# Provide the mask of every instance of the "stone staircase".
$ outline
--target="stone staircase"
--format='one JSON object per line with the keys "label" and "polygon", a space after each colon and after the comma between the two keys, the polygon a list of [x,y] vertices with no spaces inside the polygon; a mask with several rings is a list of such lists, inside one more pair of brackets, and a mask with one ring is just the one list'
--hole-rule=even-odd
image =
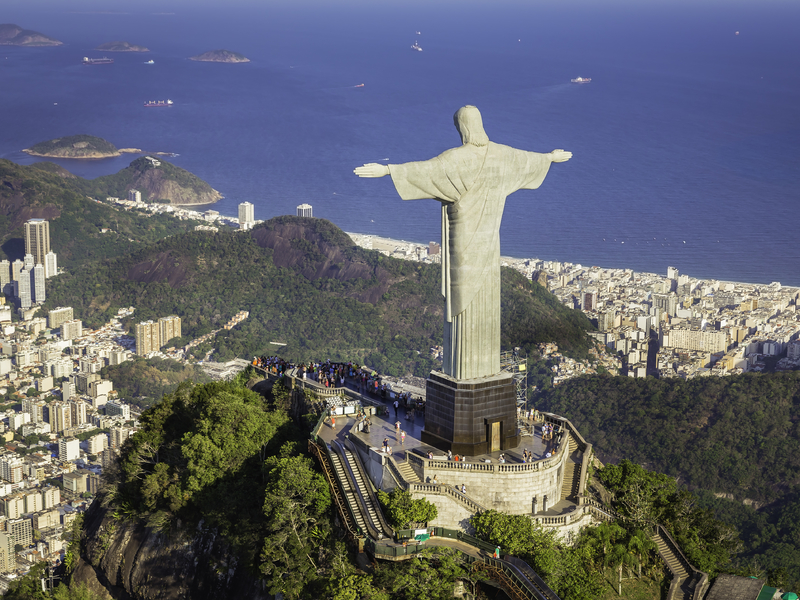
{"label": "stone staircase", "polygon": [[662,533],[659,528],[653,535],[651,539],[657,546],[659,554],[673,576],[671,585],[666,600],[693,600],[695,596],[695,591],[698,584],[707,578],[699,571],[690,570],[687,566],[685,558],[675,553],[672,546]]}
{"label": "stone staircase", "polygon": [[570,500],[577,503],[579,493],[582,458],[582,453],[579,449],[577,440],[574,437],[571,432],[567,432],[568,438],[568,452],[569,456],[565,464],[564,480],[561,490],[560,500]]}
{"label": "stone staircase", "polygon": [[395,464],[399,472],[402,477],[408,484],[415,483],[419,483],[420,481],[419,477],[410,465],[405,461],[394,461]]}

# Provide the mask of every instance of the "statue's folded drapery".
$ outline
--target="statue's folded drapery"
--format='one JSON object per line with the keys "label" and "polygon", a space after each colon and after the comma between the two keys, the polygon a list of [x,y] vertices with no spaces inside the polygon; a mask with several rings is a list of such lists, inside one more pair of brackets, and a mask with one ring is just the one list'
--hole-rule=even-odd
{"label": "statue's folded drapery", "polygon": [[550,155],[523,151],[489,142],[484,145],[467,144],[447,151],[432,160],[388,166],[398,194],[405,200],[434,199],[442,201],[442,292],[446,300],[444,338],[444,373],[458,379],[471,379],[499,373],[500,335],[500,249],[499,232],[506,197],[518,189],[538,189],[547,174],[551,162]]}

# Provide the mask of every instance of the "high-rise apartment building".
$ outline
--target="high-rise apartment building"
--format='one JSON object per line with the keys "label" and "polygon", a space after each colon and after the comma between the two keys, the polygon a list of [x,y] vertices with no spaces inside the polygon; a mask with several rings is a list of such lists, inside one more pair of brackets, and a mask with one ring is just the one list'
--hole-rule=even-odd
{"label": "high-rise apartment building", "polygon": [[0,261],[0,293],[7,294],[11,292],[10,286],[12,281],[11,274],[11,263],[7,259],[3,259],[5,260]]}
{"label": "high-rise apartment building", "polygon": [[45,509],[53,508],[59,505],[61,500],[60,493],[60,488],[53,486],[49,486],[42,489],[42,493],[43,505]]}
{"label": "high-rise apartment building", "polygon": [[108,437],[106,433],[101,433],[93,436],[88,439],[87,442],[88,453],[94,455],[98,455],[108,448]]}
{"label": "high-rise apartment building", "polygon": [[23,265],[26,270],[31,271],[36,264],[33,254],[27,253],[24,257],[23,261]]}
{"label": "high-rise apartment building", "polygon": [[16,571],[17,566],[16,561],[15,544],[13,536],[9,533],[4,532],[0,532],[0,572],[8,573]]}
{"label": "high-rise apartment building", "polygon": [[305,203],[297,206],[297,217],[313,217],[313,210],[311,205]]}
{"label": "high-rise apartment building", "polygon": [[137,355],[144,356],[152,352],[159,350],[160,346],[160,329],[158,323],[151,321],[137,323],[135,331],[136,343],[136,351]]}
{"label": "high-rise apartment building", "polygon": [[20,272],[19,279],[16,283],[17,291],[16,289],[16,294],[20,301],[20,306],[24,309],[30,308],[32,305],[32,299],[31,280],[32,282],[31,272],[23,268]]}
{"label": "high-rise apartment building", "polygon": [[46,279],[44,266],[41,264],[36,264],[32,271],[32,299],[34,303],[42,303],[46,301],[45,279]]}
{"label": "high-rise apartment building", "polygon": [[67,461],[76,460],[80,455],[80,441],[75,438],[61,438],[59,441],[59,459],[62,461]]}
{"label": "high-rise apartment building", "polygon": [[39,423],[44,420],[44,408],[46,404],[44,401],[37,398],[23,398],[22,403],[22,412],[26,413],[30,415],[30,422]]}
{"label": "high-rise apartment building", "polygon": [[0,457],[0,476],[5,480],[11,483],[17,483],[23,480],[23,466],[21,457],[14,454],[6,454]]}
{"label": "high-rise apartment building", "polygon": [[45,257],[50,251],[49,226],[49,222],[43,219],[31,219],[24,224],[25,253],[33,255],[34,264],[45,264]]}
{"label": "high-rise apartment building", "polygon": [[141,192],[138,190],[132,189],[128,191],[128,201],[133,202],[141,202]]}
{"label": "high-rise apartment building", "polygon": [[45,276],[49,278],[57,275],[58,269],[57,255],[51,251],[45,255],[45,261],[44,265],[45,269]]}
{"label": "high-rise apartment building", "polygon": [[238,216],[240,229],[250,229],[253,227],[254,219],[254,204],[247,202],[238,204]]}
{"label": "high-rise apartment building", "polygon": [[9,520],[7,524],[7,530],[14,539],[14,543],[27,547],[32,543],[33,539],[32,520],[29,518],[22,518],[20,519]]}
{"label": "high-rise apartment building", "polygon": [[175,315],[171,315],[171,316],[160,318],[158,323],[159,327],[159,348],[165,345],[170,340],[176,337],[181,337],[181,318]]}
{"label": "high-rise apartment building", "polygon": [[68,320],[61,323],[61,331],[62,339],[69,340],[78,338],[82,336],[82,321],[78,319],[71,320]]}
{"label": "high-rise apartment building", "polygon": [[88,423],[87,412],[87,403],[79,399],[67,401],[70,408],[72,424],[73,427]]}
{"label": "high-rise apartment building", "polygon": [[47,406],[48,410],[48,421],[53,432],[60,433],[72,427],[72,418],[71,409],[68,403],[64,402],[52,402]]}
{"label": "high-rise apartment building", "polygon": [[20,277],[20,271],[24,268],[24,264],[22,260],[16,258],[11,265],[11,277],[12,281],[19,281]]}

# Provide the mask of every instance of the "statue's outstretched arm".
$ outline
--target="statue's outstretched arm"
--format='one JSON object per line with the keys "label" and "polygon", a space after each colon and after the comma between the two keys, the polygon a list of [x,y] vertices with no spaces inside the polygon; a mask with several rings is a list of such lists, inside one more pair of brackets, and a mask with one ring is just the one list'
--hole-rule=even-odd
{"label": "statue's outstretched arm", "polygon": [[562,149],[554,150],[549,154],[551,158],[551,162],[555,162],[559,163],[568,161],[572,157],[572,153]]}
{"label": "statue's outstretched arm", "polygon": [[373,178],[382,177],[390,174],[389,167],[386,165],[382,165],[378,163],[369,163],[355,169],[354,170],[355,174],[360,177]]}

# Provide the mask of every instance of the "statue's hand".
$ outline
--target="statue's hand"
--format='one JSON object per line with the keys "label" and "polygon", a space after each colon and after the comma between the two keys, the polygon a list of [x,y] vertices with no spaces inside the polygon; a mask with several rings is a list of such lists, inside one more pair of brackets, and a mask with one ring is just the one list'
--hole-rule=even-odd
{"label": "statue's hand", "polygon": [[354,170],[355,174],[360,177],[375,178],[389,175],[390,171],[388,166],[375,163],[369,163],[355,169]]}
{"label": "statue's hand", "polygon": [[562,149],[558,149],[551,152],[550,154],[552,162],[566,162],[572,157],[572,153]]}

